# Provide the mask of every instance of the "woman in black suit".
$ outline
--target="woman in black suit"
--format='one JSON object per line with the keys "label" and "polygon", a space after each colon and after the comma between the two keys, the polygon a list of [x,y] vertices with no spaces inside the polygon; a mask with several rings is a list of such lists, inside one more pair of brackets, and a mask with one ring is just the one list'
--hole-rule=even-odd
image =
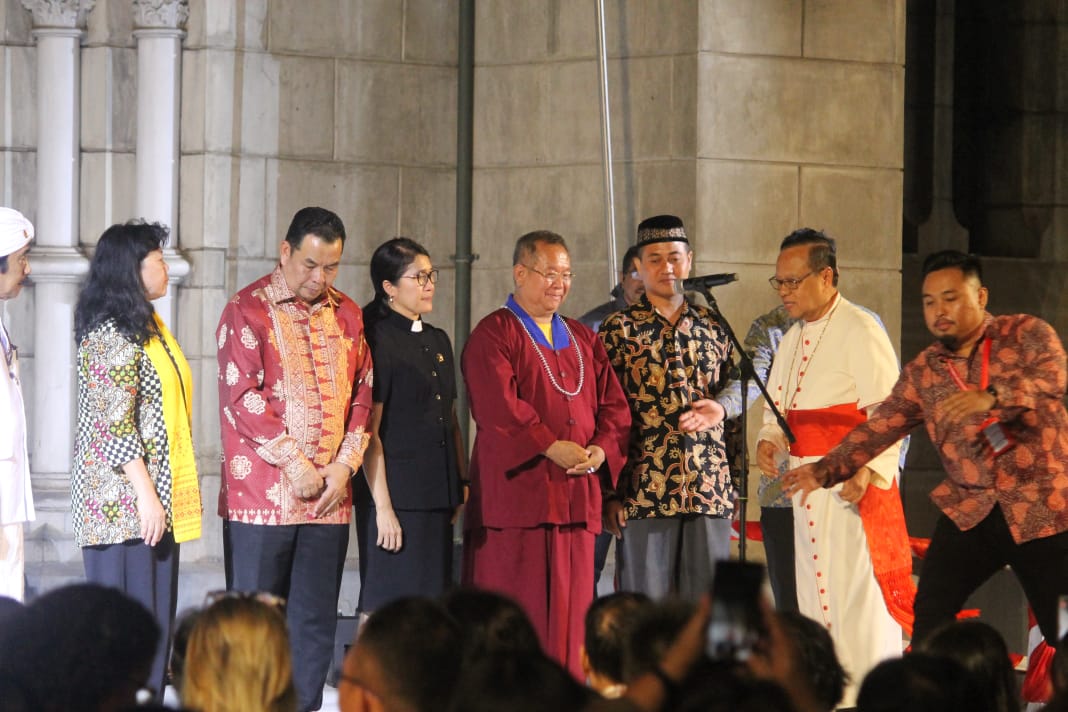
{"label": "woman in black suit", "polygon": [[438,596],[451,582],[453,542],[452,525],[464,504],[461,482],[465,459],[458,437],[455,412],[456,382],[452,345],[446,333],[421,320],[432,309],[438,270],[434,269],[426,249],[410,238],[396,237],[376,248],[369,265],[376,298],[364,308],[367,338],[374,363],[372,437],[364,459],[364,478],[357,478],[354,489],[361,578],[359,609],[366,614],[397,598],[411,595]]}

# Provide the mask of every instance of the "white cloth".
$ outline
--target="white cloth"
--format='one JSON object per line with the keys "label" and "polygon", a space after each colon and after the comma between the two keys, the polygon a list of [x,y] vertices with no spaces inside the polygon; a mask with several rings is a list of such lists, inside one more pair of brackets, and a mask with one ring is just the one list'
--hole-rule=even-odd
{"label": "white cloth", "polygon": [[34,238],[34,228],[31,222],[18,211],[11,208],[0,207],[0,256],[10,255],[28,244]]}
{"label": "white cloth", "polygon": [[[803,614],[826,625],[834,640],[837,655],[851,677],[841,706],[853,707],[858,686],[870,669],[882,660],[902,654],[902,630],[888,611],[874,573],[858,508],[840,498],[841,484],[831,489],[814,491],[803,506],[799,495],[794,497],[795,563],[799,609]],[[887,334],[871,315],[839,296],[827,315],[813,322],[798,322],[786,333],[776,353],[768,382],[769,392],[784,412],[789,408],[813,410],[851,403],[869,412],[889,394],[898,376],[897,359]],[[891,446],[868,465],[876,473],[871,484],[887,490],[898,474],[899,445]],[[766,405],[760,437],[785,447],[786,439]],[[789,468],[817,460],[818,457],[789,457]],[[795,392],[800,378],[801,392]]]}
{"label": "white cloth", "polygon": [[[35,517],[30,480],[29,458],[27,452],[27,434],[25,408],[19,378],[17,357],[9,368],[7,358],[0,354],[0,525],[5,525],[32,521]],[[0,317],[0,330],[6,330]]]}

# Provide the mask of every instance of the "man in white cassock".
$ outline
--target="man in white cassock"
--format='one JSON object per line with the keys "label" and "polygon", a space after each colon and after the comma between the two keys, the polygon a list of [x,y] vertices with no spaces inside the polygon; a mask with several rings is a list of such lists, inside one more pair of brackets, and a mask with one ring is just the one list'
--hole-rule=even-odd
{"label": "man in white cassock", "polygon": [[[790,317],[800,320],[789,329],[777,349],[767,387],[775,406],[783,412],[796,439],[791,445],[767,406],[758,441],[758,464],[764,473],[778,477],[779,465],[788,457],[790,469],[822,457],[884,400],[898,378],[898,361],[885,331],[872,315],[842,297],[837,290],[838,276],[835,241],[822,232],[804,228],[784,238],[772,283]],[[836,488],[813,492],[803,504],[800,495],[793,496],[796,582],[799,612],[824,624],[834,640],[836,652],[852,678],[841,705],[852,708],[859,683],[876,663],[902,653],[902,627],[911,632],[914,585],[911,579],[911,557],[898,486],[899,444],[892,446]]]}

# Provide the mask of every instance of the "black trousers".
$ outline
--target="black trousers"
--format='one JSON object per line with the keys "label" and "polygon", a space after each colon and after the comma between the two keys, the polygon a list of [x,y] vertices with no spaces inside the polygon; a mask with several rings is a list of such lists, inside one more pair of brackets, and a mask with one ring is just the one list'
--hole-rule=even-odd
{"label": "black trousers", "polygon": [[995,506],[991,513],[975,527],[963,532],[944,514],[937,521],[920,577],[915,605],[914,643],[920,641],[941,624],[953,620],[970,595],[1003,566],[1008,565],[1019,580],[1041,630],[1049,645],[1057,645],[1057,596],[1068,593],[1068,531],[1019,544],[1013,540],[1000,506]]}
{"label": "black trousers", "polygon": [[793,507],[761,507],[760,521],[763,537],[769,581],[774,595],[776,610],[781,611],[798,611],[796,580],[793,514]]}
{"label": "black trousers", "polygon": [[295,686],[298,698],[298,708],[302,712],[319,709],[322,702],[322,692],[332,660],[337,619],[337,607],[348,542],[349,525],[310,524],[275,526],[246,524],[232,521],[224,529],[224,551],[227,569],[231,574],[230,589],[238,591],[265,591],[285,598]]}
{"label": "black trousers", "polygon": [[82,554],[87,581],[118,589],[139,602],[153,613],[162,632],[148,683],[157,693],[157,699],[162,701],[176,610],[180,545],[174,542],[173,532],[166,532],[155,547],[149,547],[140,538],[117,544],[82,547]]}

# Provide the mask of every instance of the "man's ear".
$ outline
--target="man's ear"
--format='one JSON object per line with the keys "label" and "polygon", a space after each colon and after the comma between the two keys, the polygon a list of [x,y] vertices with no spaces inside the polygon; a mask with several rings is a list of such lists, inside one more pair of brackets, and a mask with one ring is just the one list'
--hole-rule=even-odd
{"label": "man's ear", "polygon": [[592,671],[592,669],[586,649],[584,645],[580,645],[580,663],[583,674],[586,679],[590,678]]}

